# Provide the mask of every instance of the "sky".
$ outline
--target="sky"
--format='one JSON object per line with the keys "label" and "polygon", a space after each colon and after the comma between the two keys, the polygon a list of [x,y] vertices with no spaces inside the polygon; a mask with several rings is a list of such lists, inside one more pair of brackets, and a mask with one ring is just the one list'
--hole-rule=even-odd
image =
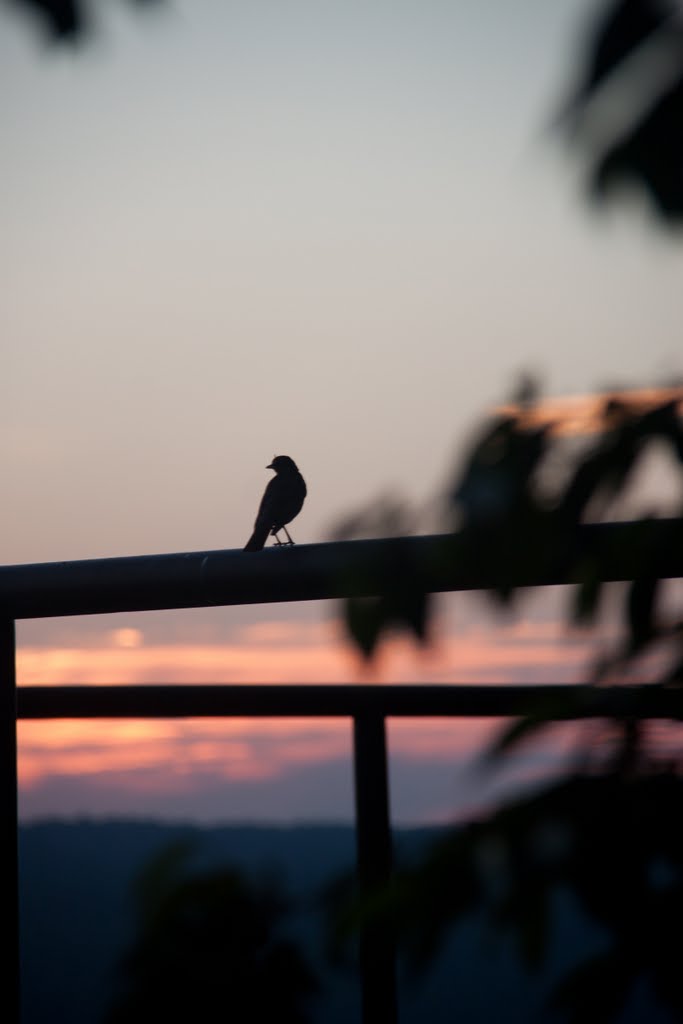
{"label": "sky", "polygon": [[[398,0],[175,0],[142,17],[125,4],[97,3],[97,29],[85,47],[51,47],[7,6],[0,12],[0,115],[4,145],[0,209],[1,333],[4,348],[0,448],[5,483],[0,563],[18,563],[238,547],[246,543],[273,454],[294,456],[308,484],[308,499],[291,532],[298,542],[325,540],[347,514],[386,494],[426,510],[441,493],[471,432],[491,407],[506,401],[520,372],[535,372],[549,397],[582,396],[600,387],[654,387],[683,374],[679,333],[681,246],[636,201],[599,212],[585,200],[581,159],[549,126],[576,70],[576,52],[593,2]],[[211,818],[345,818],[351,814],[350,735],[345,723],[20,724],[21,807],[23,815],[128,813]],[[337,608],[319,603],[19,623],[19,683],[156,682],[344,682],[366,678],[340,632]],[[496,622],[475,598],[444,601],[438,645],[425,659],[403,642],[389,646],[375,670],[376,681],[580,681],[591,649],[561,627],[563,595],[524,604],[515,620]],[[471,761],[492,723],[391,724],[394,811],[401,821],[428,820],[483,800],[494,782],[473,779]],[[553,761],[551,743],[517,770],[531,778]]]}

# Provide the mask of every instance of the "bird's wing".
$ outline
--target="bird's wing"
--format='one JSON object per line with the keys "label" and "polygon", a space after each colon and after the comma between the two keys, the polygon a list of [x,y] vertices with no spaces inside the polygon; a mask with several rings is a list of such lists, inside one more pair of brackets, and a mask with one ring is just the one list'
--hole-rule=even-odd
{"label": "bird's wing", "polygon": [[269,526],[273,525],[274,519],[278,504],[278,477],[276,476],[270,480],[265,489],[258,511],[256,519],[256,524],[261,525],[267,524]]}

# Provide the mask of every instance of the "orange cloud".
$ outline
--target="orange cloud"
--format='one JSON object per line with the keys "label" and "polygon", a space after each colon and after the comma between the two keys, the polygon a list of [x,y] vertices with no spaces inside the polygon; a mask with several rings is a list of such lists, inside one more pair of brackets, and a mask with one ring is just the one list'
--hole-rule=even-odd
{"label": "orange cloud", "polygon": [[[28,791],[50,777],[120,775],[135,787],[138,783],[172,790],[194,774],[205,772],[226,780],[254,780],[278,777],[295,767],[351,758],[351,724],[345,720],[277,719],[264,720],[225,719],[211,720],[24,721],[19,723],[19,772],[21,788]],[[209,645],[193,644],[145,645],[141,635],[134,638],[137,645],[57,648],[20,647],[17,658],[19,684],[74,685],[165,683],[353,682],[358,680],[358,663],[340,638],[337,626],[301,624],[277,620],[246,627],[234,643]],[[525,621],[500,627],[468,626],[457,634],[445,634],[424,659],[405,640],[387,642],[373,678],[380,682],[527,681],[579,681],[588,656],[584,645],[566,637],[556,623]],[[495,724],[488,720],[439,720],[391,721],[389,731],[391,753],[412,759],[443,763],[470,756],[490,740]]]}
{"label": "orange cloud", "polygon": [[[306,628],[282,620],[246,627],[236,642],[208,644],[161,644],[132,647],[111,646],[54,648],[21,646],[17,654],[17,677],[20,685],[77,685],[179,683],[331,683],[358,682],[362,665],[342,637],[339,626]],[[418,652],[411,642],[398,638],[386,641],[372,670],[372,679],[381,682],[461,682],[485,680],[491,682],[519,681],[518,668],[528,665],[535,671],[544,666],[558,673],[556,681],[566,681],[568,673],[579,673],[586,660],[587,646],[566,634],[557,623],[521,622],[502,626],[469,626],[456,634],[442,634],[430,651]]]}
{"label": "orange cloud", "polygon": [[519,416],[525,426],[530,429],[544,427],[550,428],[556,435],[567,436],[590,435],[602,432],[604,428],[604,410],[607,399],[615,399],[626,404],[634,413],[642,414],[666,403],[673,402],[683,405],[683,386],[642,389],[544,399],[527,409],[513,403],[504,404],[495,409],[495,414]]}

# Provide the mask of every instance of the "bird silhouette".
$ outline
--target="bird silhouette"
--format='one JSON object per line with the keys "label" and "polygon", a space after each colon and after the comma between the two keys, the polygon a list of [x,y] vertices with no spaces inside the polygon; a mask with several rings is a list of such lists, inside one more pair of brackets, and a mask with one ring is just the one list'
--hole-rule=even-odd
{"label": "bird silhouette", "polygon": [[[294,543],[285,527],[299,514],[307,493],[306,484],[295,463],[289,456],[276,456],[267,468],[274,470],[276,475],[268,483],[261,501],[252,534],[244,549],[246,551],[258,551],[262,550],[269,535],[273,535],[277,545]],[[288,541],[282,542],[277,535],[282,529],[285,533]]]}

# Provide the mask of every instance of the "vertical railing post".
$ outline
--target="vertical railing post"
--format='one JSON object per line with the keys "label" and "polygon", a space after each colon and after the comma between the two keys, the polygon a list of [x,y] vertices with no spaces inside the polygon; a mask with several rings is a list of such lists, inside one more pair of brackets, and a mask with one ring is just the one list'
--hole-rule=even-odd
{"label": "vertical railing post", "polygon": [[[392,867],[392,846],[389,809],[385,721],[379,713],[360,713],[354,719],[354,761],[358,879],[361,897],[389,881]],[[366,922],[362,926],[359,938],[359,949],[363,1024],[394,1024],[397,1020],[395,941],[387,923]]]}
{"label": "vertical railing post", "polygon": [[0,817],[2,832],[3,879],[6,897],[3,901],[2,928],[2,951],[0,958],[2,966],[0,988],[4,1009],[3,1018],[12,1024],[19,1024],[19,925],[18,870],[17,753],[17,729],[15,646],[15,625],[12,619],[0,618]]}

